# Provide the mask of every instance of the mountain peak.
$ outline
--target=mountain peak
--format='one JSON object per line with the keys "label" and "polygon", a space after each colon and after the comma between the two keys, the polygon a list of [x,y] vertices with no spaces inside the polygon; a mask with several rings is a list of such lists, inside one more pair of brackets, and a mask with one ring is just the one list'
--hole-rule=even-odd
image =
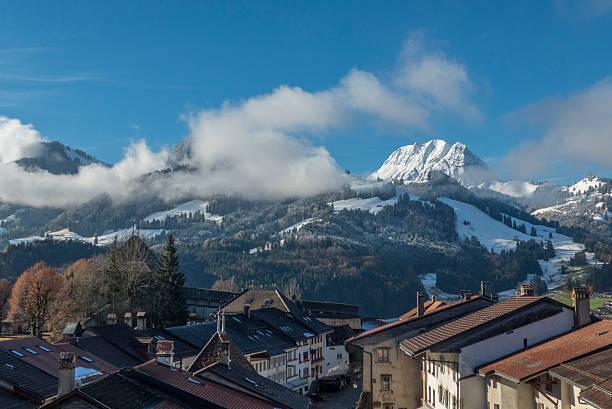
{"label": "mountain peak", "polygon": [[481,178],[484,173],[489,172],[487,165],[467,148],[463,143],[457,142],[452,145],[441,139],[434,139],[422,144],[416,143],[398,148],[391,154],[379,169],[370,175],[370,179],[381,179],[391,181],[418,181],[426,181],[430,171],[439,171],[462,182],[470,181],[477,173]]}
{"label": "mountain peak", "polygon": [[109,165],[78,149],[73,149],[57,141],[40,141],[37,147],[37,154],[31,157],[23,157],[14,162],[28,172],[34,172],[43,170],[53,174],[76,174],[81,166],[87,166],[92,164],[96,164],[104,166],[109,166]]}

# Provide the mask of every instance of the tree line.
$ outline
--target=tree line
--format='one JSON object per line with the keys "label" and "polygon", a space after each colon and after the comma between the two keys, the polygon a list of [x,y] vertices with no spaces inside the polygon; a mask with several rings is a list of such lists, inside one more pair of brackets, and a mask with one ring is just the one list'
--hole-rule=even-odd
{"label": "tree line", "polygon": [[151,251],[140,237],[134,236],[121,245],[116,242],[110,247],[107,254],[81,259],[69,265],[57,268],[43,261],[36,263],[21,274],[12,286],[7,279],[0,280],[0,313],[2,318],[10,317],[16,328],[42,338],[43,331],[48,331],[57,339],[68,322],[82,321],[103,322],[111,311],[121,318],[127,312],[146,311],[152,325],[158,327],[182,325],[186,322],[187,314],[182,288],[186,279],[181,271],[174,239],[169,235],[160,257]]}

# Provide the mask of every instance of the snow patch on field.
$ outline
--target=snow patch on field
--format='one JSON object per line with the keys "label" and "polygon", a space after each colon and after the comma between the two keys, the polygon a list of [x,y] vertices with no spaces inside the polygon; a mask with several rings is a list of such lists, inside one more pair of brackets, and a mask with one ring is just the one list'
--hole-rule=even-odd
{"label": "snow patch on field", "polygon": [[[532,239],[543,242],[550,240],[555,248],[556,256],[547,261],[538,260],[543,274],[542,278],[551,290],[563,283],[564,277],[561,273],[562,264],[567,264],[577,251],[584,251],[584,244],[574,243],[571,237],[558,233],[555,228],[533,224],[519,219],[511,218],[517,225],[524,224],[529,233],[532,227],[536,229],[536,236],[532,236],[513,229],[503,223],[492,218],[473,205],[447,198],[438,199],[453,208],[457,216],[456,225],[456,231],[461,238],[474,236],[487,248],[498,253],[502,250],[516,250],[516,237],[523,242]],[[514,295],[515,288],[500,293],[500,298],[507,297]],[[592,253],[587,253],[587,261],[591,264],[597,263]],[[526,283],[534,277],[528,276]]]}
{"label": "snow patch on field", "polygon": [[180,204],[174,208],[164,211],[156,212],[142,219],[146,222],[158,221],[163,222],[170,217],[176,217],[188,214],[194,214],[198,212],[203,213],[206,219],[221,223],[223,216],[208,213],[208,201],[197,200],[193,200],[188,202]]}
{"label": "snow patch on field", "polygon": [[[9,243],[13,245],[29,243],[36,241],[40,241],[48,239],[52,240],[63,241],[73,240],[93,244],[95,243],[96,237],[84,237],[67,229],[63,229],[55,232],[46,232],[44,236],[32,236],[10,240]],[[120,230],[114,231],[98,237],[97,246],[106,246],[112,244],[115,239],[119,242],[125,241],[136,232],[132,227]],[[165,229],[143,229],[138,232],[140,237],[143,239],[150,239],[158,236],[164,233]]]}
{"label": "snow patch on field", "polygon": [[433,273],[427,273],[429,274],[419,275],[419,278],[429,298],[433,295],[435,295],[437,299],[444,300],[454,300],[458,299],[458,295],[454,294],[450,294],[445,292],[441,290],[436,286],[437,280],[437,274]]}
{"label": "snow patch on field", "polygon": [[297,232],[303,227],[315,221],[316,220],[312,218],[308,218],[304,220],[286,228],[282,230],[278,233],[281,237],[288,233]]}

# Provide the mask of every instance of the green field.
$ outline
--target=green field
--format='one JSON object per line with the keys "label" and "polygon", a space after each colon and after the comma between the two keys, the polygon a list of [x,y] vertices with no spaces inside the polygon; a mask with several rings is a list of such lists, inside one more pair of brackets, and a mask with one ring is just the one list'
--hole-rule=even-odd
{"label": "green field", "polygon": [[[553,293],[547,295],[552,298],[569,306],[573,305],[571,293]],[[607,298],[597,297],[593,297],[590,301],[590,310],[596,311],[600,307],[606,304],[611,299]]]}

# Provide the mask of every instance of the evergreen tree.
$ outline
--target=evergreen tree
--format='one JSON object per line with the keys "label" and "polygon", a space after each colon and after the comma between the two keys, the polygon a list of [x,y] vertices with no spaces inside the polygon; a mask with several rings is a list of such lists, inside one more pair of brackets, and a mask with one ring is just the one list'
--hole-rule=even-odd
{"label": "evergreen tree", "polygon": [[179,272],[179,260],[173,237],[172,235],[168,235],[157,274],[159,293],[156,309],[158,325],[165,327],[185,324],[187,317],[183,288],[185,281],[183,273]]}

